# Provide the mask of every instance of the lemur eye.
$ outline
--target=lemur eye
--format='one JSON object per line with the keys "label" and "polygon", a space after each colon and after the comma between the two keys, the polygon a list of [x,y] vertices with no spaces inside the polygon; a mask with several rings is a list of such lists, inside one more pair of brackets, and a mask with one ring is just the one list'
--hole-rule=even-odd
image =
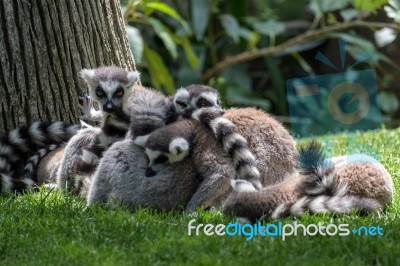
{"label": "lemur eye", "polygon": [[207,100],[203,98],[200,98],[197,102],[197,106],[198,108],[209,107],[213,106],[212,103],[211,103]]}
{"label": "lemur eye", "polygon": [[161,155],[155,159],[154,162],[156,164],[162,164],[167,162],[168,161],[168,157],[164,155]]}
{"label": "lemur eye", "polygon": [[177,104],[183,107],[187,107],[187,104],[184,102],[180,101],[176,101]]}
{"label": "lemur eye", "polygon": [[99,97],[103,97],[105,94],[102,88],[101,87],[97,87],[95,91],[96,95]]}
{"label": "lemur eye", "polygon": [[122,97],[124,94],[124,89],[122,87],[118,87],[116,92],[115,95],[115,96],[120,97]]}

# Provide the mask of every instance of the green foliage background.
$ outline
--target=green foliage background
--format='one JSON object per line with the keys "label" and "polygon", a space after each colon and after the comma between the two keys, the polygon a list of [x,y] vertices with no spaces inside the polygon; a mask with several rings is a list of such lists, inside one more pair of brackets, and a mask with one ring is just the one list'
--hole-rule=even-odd
{"label": "green foliage background", "polygon": [[[347,52],[354,58],[361,53],[367,51],[372,55],[362,67],[371,67],[377,70],[381,97],[384,101],[382,111],[386,122],[390,121],[398,114],[399,102],[393,91],[394,74],[385,72],[382,67],[386,65],[400,71],[399,66],[394,62],[381,49],[382,44],[378,44],[369,34],[351,29],[339,32],[329,32],[312,41],[306,41],[270,56],[231,65],[209,78],[203,75],[206,71],[228,57],[249,52],[256,52],[263,48],[272,47],[284,43],[302,33],[329,26],[356,21],[399,22],[400,6],[397,0],[339,0],[335,1],[313,0],[290,1],[286,0],[196,0],[185,1],[171,0],[166,1],[152,0],[120,0],[127,25],[127,33],[138,68],[142,73],[142,83],[170,94],[174,93],[177,88],[195,83],[201,83],[211,85],[220,91],[225,106],[256,106],[282,117],[283,122],[288,115],[285,81],[290,78],[318,74],[319,68],[314,59],[315,52],[330,40],[340,38],[348,42]],[[390,45],[395,39],[385,42],[383,46]]]}

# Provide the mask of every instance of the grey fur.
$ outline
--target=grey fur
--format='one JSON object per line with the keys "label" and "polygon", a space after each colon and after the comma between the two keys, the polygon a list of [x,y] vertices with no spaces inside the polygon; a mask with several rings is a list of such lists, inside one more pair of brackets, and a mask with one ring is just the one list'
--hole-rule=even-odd
{"label": "grey fur", "polygon": [[173,100],[176,112],[183,118],[193,118],[203,123],[212,129],[213,133],[224,149],[231,157],[236,169],[236,178],[241,179],[248,180],[254,185],[256,189],[261,189],[260,175],[259,171],[255,165],[255,158],[248,146],[245,138],[239,134],[235,125],[230,121],[223,117],[224,112],[220,105],[219,93],[213,88],[202,85],[192,85],[178,90]]}
{"label": "grey fur", "polygon": [[[86,176],[77,175],[75,167],[77,160],[80,160],[83,148],[87,146],[92,145],[97,141],[97,136],[101,130],[98,128],[88,128],[80,131],[69,141],[66,147],[59,167],[58,167],[56,180],[58,188],[66,189],[71,191],[77,194],[80,194],[82,190],[86,189],[81,187],[83,180],[85,180]],[[83,196],[86,192],[82,192]]]}
{"label": "grey fur", "polygon": [[[133,86],[131,97],[127,100],[126,104],[129,108],[130,112],[131,126],[129,134],[132,138],[134,134],[140,136],[143,132],[147,133],[155,128],[165,125],[168,119],[167,112],[171,107],[171,105],[163,95],[153,90],[138,86]],[[84,184],[90,184],[88,180],[92,178],[92,173],[82,173],[79,169],[75,169],[75,165],[79,162],[86,160],[82,155],[83,148],[87,146],[98,145],[99,140],[97,138],[100,131],[99,129],[93,129],[93,135],[88,136],[86,133],[78,134],[74,140],[71,140],[66,149],[64,156],[64,162],[58,173],[58,185],[63,188],[65,188],[64,183],[68,181],[70,189],[72,187],[73,191],[85,196],[78,187],[82,185],[80,180],[85,180]],[[79,140],[77,138],[82,138],[89,137],[90,141]],[[79,156],[68,155],[70,154],[78,154]],[[92,155],[91,157],[96,157],[96,155]],[[87,149],[86,153],[90,153]]]}
{"label": "grey fur", "polygon": [[[99,139],[98,144],[106,148],[114,142],[123,138],[127,131],[129,126],[131,110],[128,103],[129,99],[133,92],[132,88],[134,84],[139,82],[139,73],[135,71],[129,72],[121,68],[113,66],[108,66],[95,69],[84,69],[80,72],[82,77],[88,85],[90,99],[96,102],[101,112],[100,116],[98,112],[94,114],[96,121],[101,116],[102,118],[101,126],[102,130],[98,137]],[[122,96],[119,96],[118,92],[122,93]]]}
{"label": "grey fur", "polygon": [[193,166],[188,160],[172,165],[168,166],[151,178],[146,178],[145,173],[148,163],[146,156],[140,147],[136,146],[130,138],[125,140],[115,143],[106,151],[94,176],[92,182],[87,198],[88,206],[97,203],[106,203],[110,204],[121,203],[129,209],[134,210],[138,207],[148,207],[156,209],[169,210],[182,210],[196,189],[200,181],[196,176]]}
{"label": "grey fur", "polygon": [[[235,176],[235,168],[229,156],[223,149],[211,131],[201,123],[195,120],[182,120],[156,130],[147,137],[135,141],[146,148],[147,154],[151,157],[151,151],[159,152],[171,159],[171,144],[175,139],[185,140],[189,145],[188,157],[193,164],[202,182],[187,205],[187,210],[191,211],[200,206],[204,207],[219,206],[231,191],[229,180]],[[282,180],[288,174],[292,173],[295,167],[297,156],[293,140],[285,129],[273,119],[263,112],[252,108],[244,109],[229,109],[225,114],[238,128],[239,133],[249,140],[250,150],[256,155],[256,166],[260,169],[263,185],[273,184]],[[185,144],[182,140],[182,145],[176,155],[182,160],[181,153],[186,153]],[[150,162],[150,167],[155,167],[154,163]],[[274,167],[269,167],[270,161]]]}
{"label": "grey fur", "polygon": [[226,201],[223,208],[224,213],[231,214],[254,222],[262,218],[272,219],[283,218],[291,214],[301,216],[304,212],[309,211],[313,213],[324,212],[347,213],[354,210],[359,210],[363,212],[374,212],[382,209],[384,205],[391,201],[393,194],[393,188],[390,176],[382,165],[365,155],[358,158],[369,158],[367,162],[345,162],[337,157],[327,161],[322,157],[318,157],[316,163],[311,164],[315,169],[300,170],[280,183],[273,186],[266,187],[260,192],[251,192],[242,190],[243,184],[233,184],[235,190]]}
{"label": "grey fur", "polygon": [[130,137],[134,138],[140,136],[146,135],[153,131],[153,130],[163,126],[171,121],[175,120],[175,115],[172,104],[169,101],[163,94],[152,89],[137,86],[132,96],[129,100],[129,105],[131,109],[131,115],[130,132]]}
{"label": "grey fur", "polygon": [[[90,99],[96,102],[100,110],[96,111],[91,105],[87,103],[85,109],[90,109],[91,111],[85,113],[88,120],[97,120],[101,119],[101,130],[97,135],[95,141],[91,142],[91,146],[96,146],[96,150],[105,150],[113,143],[124,138],[128,130],[130,121],[131,109],[128,101],[134,92],[134,84],[139,82],[139,73],[135,71],[129,72],[121,68],[113,66],[108,66],[95,69],[84,69],[80,72],[82,77],[88,85]],[[85,160],[83,158],[71,158],[71,164],[84,165],[78,163]],[[69,175],[71,173],[64,173],[61,171],[58,175],[60,179],[70,179],[66,177],[61,178],[62,174]],[[80,153],[82,153],[82,146],[78,146],[74,148]],[[74,149],[71,145],[69,149]],[[76,170],[80,172],[81,168]]]}

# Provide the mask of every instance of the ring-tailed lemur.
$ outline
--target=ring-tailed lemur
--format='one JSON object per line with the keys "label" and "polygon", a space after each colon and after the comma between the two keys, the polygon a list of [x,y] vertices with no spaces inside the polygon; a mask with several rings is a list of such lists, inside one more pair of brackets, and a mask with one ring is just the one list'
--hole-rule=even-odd
{"label": "ring-tailed lemur", "polygon": [[[27,125],[13,130],[3,137],[0,143],[0,192],[21,192],[33,188],[35,185],[35,181],[28,175],[26,175],[29,169],[28,168],[24,169],[24,174],[21,175],[21,168],[28,155],[40,149],[53,144],[57,145],[68,141],[78,130],[78,126],[66,124],[62,122],[47,123],[41,122],[35,122],[29,126]],[[34,168],[35,168],[35,165],[30,165]]]}
{"label": "ring-tailed lemur", "polygon": [[[166,164],[179,162],[186,158],[190,158],[201,179],[202,183],[195,194],[187,205],[187,209],[191,210],[200,205],[204,207],[215,206],[225,199],[230,190],[229,181],[235,174],[237,169],[232,162],[230,155],[225,152],[211,131],[200,122],[192,119],[178,121],[158,129],[146,136],[135,139],[135,143],[144,147],[150,162],[146,172],[146,176],[151,176],[164,168]],[[263,185],[273,184],[282,180],[286,175],[294,170],[297,159],[297,154],[293,140],[288,133],[280,124],[263,112],[252,108],[228,109],[223,116],[235,124],[240,134],[249,141],[250,153],[249,157],[254,154],[256,159],[255,164],[260,171]]]}
{"label": "ring-tailed lemur", "polygon": [[[166,97],[160,93],[150,89],[139,86],[134,86],[132,90],[132,95],[125,103],[130,111],[130,118],[133,122],[131,123],[128,135],[132,137],[147,134],[155,128],[165,125],[171,118],[171,106]],[[61,164],[60,169],[57,175],[57,183],[59,187],[63,188],[67,187],[71,189],[75,192],[81,191],[79,182],[76,180],[89,180],[96,169],[102,153],[105,150],[97,144],[98,140],[94,139],[84,145],[79,139],[79,133],[68,145],[65,152],[65,158]],[[91,135],[84,134],[84,138],[95,138],[96,134]],[[70,153],[75,154],[80,154],[78,157],[69,155]]]}
{"label": "ring-tailed lemur", "polygon": [[89,91],[89,95],[90,99],[96,102],[100,109],[101,113],[94,111],[96,113],[91,113],[92,118],[99,119],[101,116],[101,134],[98,135],[100,145],[106,148],[114,142],[125,137],[130,123],[130,107],[128,103],[129,98],[134,91],[132,86],[139,81],[139,72],[135,71],[129,72],[121,68],[113,66],[108,66],[95,69],[83,69],[80,74],[87,84]]}
{"label": "ring-tailed lemur", "polygon": [[[93,134],[94,140],[84,142],[74,141],[79,146],[69,145],[66,148],[75,150],[64,153],[81,154],[84,147],[79,145],[86,143],[85,146],[90,144],[89,150],[101,151],[108,148],[112,143],[125,137],[129,127],[131,111],[128,102],[129,98],[135,90],[133,85],[139,81],[139,73],[135,71],[129,72],[121,68],[113,66],[108,66],[95,69],[82,69],[81,75],[88,87],[90,100],[96,102],[99,108],[99,112],[86,104],[83,111],[85,115],[81,118],[88,120],[101,120],[100,130],[93,128]],[[64,188],[67,186],[67,181],[71,181],[71,176],[75,171],[77,162],[81,161],[81,155],[67,158],[63,158],[57,173],[57,183],[59,187]],[[88,112],[87,108],[91,109]],[[83,134],[85,136],[86,130]]]}
{"label": "ring-tailed lemur", "polygon": [[192,85],[185,88],[179,89],[174,97],[174,104],[177,115],[182,118],[193,118],[203,123],[209,127],[226,152],[231,156],[235,166],[236,172],[236,179],[241,179],[250,181],[257,189],[261,189],[260,173],[255,164],[256,159],[249,148],[246,139],[240,135],[234,123],[223,116],[224,112],[220,105],[219,93],[213,88],[202,85]]}
{"label": "ring-tailed lemur", "polygon": [[266,187],[261,191],[255,191],[247,181],[232,181],[233,191],[224,204],[223,212],[227,214],[234,214],[240,221],[253,223],[260,219],[275,219],[282,218],[292,215],[300,216],[307,211],[314,213],[326,212],[343,213],[348,213],[354,210],[359,210],[363,212],[373,212],[382,209],[384,205],[391,201],[393,194],[393,184],[390,176],[382,165],[373,159],[365,155],[347,156],[348,162],[343,162],[344,158],[330,160],[326,160],[319,144],[312,141],[308,146],[300,151],[300,171],[275,185]]}
{"label": "ring-tailed lemur", "polygon": [[[225,111],[219,106],[220,102],[218,92],[214,89],[210,87],[201,85],[192,85],[178,91],[173,98],[174,110],[172,110],[172,106],[166,109],[165,100],[161,100],[156,96],[153,97],[152,93],[143,93],[133,95],[130,104],[134,116],[133,120],[132,135],[136,137],[147,134],[159,127],[180,118],[181,119],[192,117],[204,123],[212,129],[216,137],[222,144],[226,152],[231,155],[237,171],[237,179],[243,179],[251,181],[257,189],[261,189],[260,175],[258,170],[255,166],[255,159],[248,147],[246,139],[241,136],[232,122],[222,116]],[[79,164],[80,170],[88,172],[94,170],[97,164],[100,153],[95,154],[89,150],[100,150],[91,148],[85,151]],[[158,120],[148,116],[159,116]],[[164,118],[166,113],[169,119]],[[153,105],[151,109],[149,105]]]}

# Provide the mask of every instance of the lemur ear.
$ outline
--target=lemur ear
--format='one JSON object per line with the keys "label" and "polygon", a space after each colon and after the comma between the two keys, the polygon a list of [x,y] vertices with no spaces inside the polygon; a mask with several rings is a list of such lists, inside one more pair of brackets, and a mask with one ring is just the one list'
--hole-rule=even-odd
{"label": "lemur ear", "polygon": [[190,96],[188,92],[185,88],[179,88],[174,97],[174,105],[175,107],[178,111],[187,107],[189,103],[189,98]]}
{"label": "lemur ear", "polygon": [[134,143],[137,145],[141,147],[145,147],[148,139],[150,135],[145,135],[143,136],[139,136],[134,139]]}
{"label": "lemur ear", "polygon": [[179,155],[184,153],[188,153],[189,149],[189,144],[187,140],[183,138],[176,138],[174,139],[173,139],[169,146],[169,150],[171,154],[175,155]]}
{"label": "lemur ear", "polygon": [[137,71],[130,71],[129,73],[128,71],[127,77],[128,81],[127,86],[129,87],[133,85],[135,83],[139,81],[140,81],[140,73]]}
{"label": "lemur ear", "polygon": [[82,69],[80,73],[82,78],[88,83],[90,83],[92,81],[95,74],[95,71],[92,69]]}

